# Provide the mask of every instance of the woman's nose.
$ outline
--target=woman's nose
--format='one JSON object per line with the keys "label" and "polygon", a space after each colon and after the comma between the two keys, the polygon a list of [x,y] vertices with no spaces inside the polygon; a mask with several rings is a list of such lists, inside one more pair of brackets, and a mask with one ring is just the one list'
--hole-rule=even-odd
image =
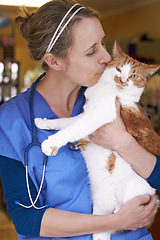
{"label": "woman's nose", "polygon": [[104,48],[103,49],[101,53],[101,55],[99,59],[99,63],[101,64],[105,63],[106,64],[111,61],[111,57],[107,50]]}

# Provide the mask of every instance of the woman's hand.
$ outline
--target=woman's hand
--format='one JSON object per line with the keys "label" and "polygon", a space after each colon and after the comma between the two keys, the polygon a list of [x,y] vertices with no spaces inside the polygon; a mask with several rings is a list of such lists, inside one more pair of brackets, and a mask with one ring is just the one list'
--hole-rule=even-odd
{"label": "woman's hand", "polygon": [[153,218],[157,211],[156,204],[156,200],[155,196],[149,196],[148,194],[144,194],[146,195],[139,196],[132,199],[125,203],[117,213],[115,213],[115,215],[117,214],[120,218],[120,230],[135,230],[138,228],[149,225],[152,221]]}
{"label": "woman's hand", "polygon": [[114,121],[103,126],[97,130],[92,134],[89,136],[92,141],[96,144],[101,146],[115,151],[124,159],[128,162],[136,173],[142,177],[146,179],[150,175],[153,170],[156,163],[156,156],[152,154],[142,147],[135,139],[135,138],[128,133],[125,126],[120,114],[120,107],[121,109],[120,103],[118,99],[116,99],[117,118]]}

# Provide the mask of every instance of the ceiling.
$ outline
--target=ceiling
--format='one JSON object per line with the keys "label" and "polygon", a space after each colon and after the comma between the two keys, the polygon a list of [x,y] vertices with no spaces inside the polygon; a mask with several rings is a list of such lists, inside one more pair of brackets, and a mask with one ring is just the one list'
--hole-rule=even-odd
{"label": "ceiling", "polygon": [[[126,12],[133,9],[138,8],[151,4],[158,2],[160,2],[160,0],[76,0],[80,3],[93,8],[100,12],[101,16],[109,16],[114,15],[120,13]],[[9,16],[13,15],[14,18],[15,12],[17,13],[17,7],[13,6],[0,5],[0,14],[11,15]],[[46,1],[47,0],[44,0],[44,4]]]}

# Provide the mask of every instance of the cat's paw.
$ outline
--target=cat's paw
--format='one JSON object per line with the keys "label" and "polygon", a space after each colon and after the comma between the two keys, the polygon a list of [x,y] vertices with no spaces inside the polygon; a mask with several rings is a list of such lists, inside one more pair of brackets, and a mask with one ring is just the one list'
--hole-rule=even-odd
{"label": "cat's paw", "polygon": [[108,232],[109,233],[105,232],[103,233],[101,233],[93,234],[93,240],[110,240],[110,236],[112,235]]}
{"label": "cat's paw", "polygon": [[57,153],[59,149],[60,148],[67,143],[66,140],[63,135],[61,131],[53,135],[50,135],[46,140],[42,142],[41,146],[42,150],[42,153],[43,151],[45,155],[50,156],[54,155],[54,157]]}
{"label": "cat's paw", "polygon": [[54,144],[49,140],[51,139],[46,139],[48,140],[43,141],[41,145],[42,151],[45,155],[50,156],[55,156],[57,153],[59,149],[59,147],[58,146],[54,146]]}
{"label": "cat's paw", "polygon": [[113,212],[116,213],[120,210],[120,207],[116,207]]}
{"label": "cat's paw", "polygon": [[40,129],[46,129],[46,130],[50,129],[48,122],[49,120],[45,118],[44,119],[40,118],[35,118],[34,121],[36,126]]}

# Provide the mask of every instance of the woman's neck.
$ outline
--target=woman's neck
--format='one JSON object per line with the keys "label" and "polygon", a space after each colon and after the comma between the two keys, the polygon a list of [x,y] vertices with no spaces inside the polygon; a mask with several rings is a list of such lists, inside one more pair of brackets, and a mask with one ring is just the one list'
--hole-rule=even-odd
{"label": "woman's neck", "polygon": [[60,76],[62,75],[55,73],[47,72],[46,75],[38,85],[37,83],[36,89],[42,96],[46,101],[52,110],[57,116],[61,118],[64,117],[71,117],[72,112],[74,104],[77,98],[80,88],[80,86],[76,86],[76,85],[71,83],[65,79]]}

